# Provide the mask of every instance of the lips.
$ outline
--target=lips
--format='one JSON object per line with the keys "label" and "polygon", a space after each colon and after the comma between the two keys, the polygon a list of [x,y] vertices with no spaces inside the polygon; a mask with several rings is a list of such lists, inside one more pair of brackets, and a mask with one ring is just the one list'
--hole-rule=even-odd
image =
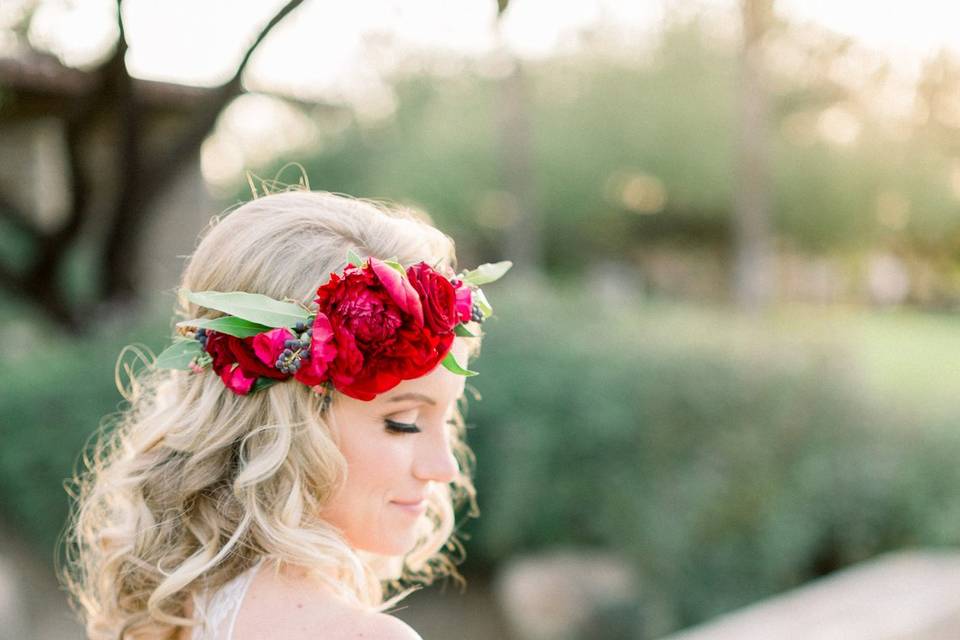
{"label": "lips", "polygon": [[392,501],[391,504],[395,506],[400,510],[415,517],[421,517],[427,510],[427,502],[425,498],[418,501]]}
{"label": "lips", "polygon": [[418,498],[420,499],[406,500],[394,500],[393,502],[401,506],[411,506],[409,507],[419,506],[425,502],[426,498]]}

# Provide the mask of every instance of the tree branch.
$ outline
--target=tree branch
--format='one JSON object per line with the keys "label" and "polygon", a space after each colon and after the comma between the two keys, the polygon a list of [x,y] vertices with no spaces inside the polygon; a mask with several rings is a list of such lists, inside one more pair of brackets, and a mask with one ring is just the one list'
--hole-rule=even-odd
{"label": "tree branch", "polygon": [[239,84],[243,74],[253,54],[273,28],[295,9],[302,4],[303,0],[291,0],[274,15],[262,29],[244,55],[232,79],[226,84]]}
{"label": "tree branch", "polygon": [[244,55],[232,78],[220,87],[216,95],[198,114],[187,130],[172,147],[170,152],[156,161],[146,173],[151,176],[150,184],[145,186],[150,196],[154,195],[148,191],[159,191],[194,154],[213,128],[219,115],[230,101],[242,93],[242,75],[253,54],[273,28],[285,17],[304,2],[301,0],[290,0],[261,30]]}
{"label": "tree branch", "polygon": [[243,56],[232,78],[218,89],[213,98],[201,109],[187,126],[185,131],[171,146],[169,152],[148,163],[139,152],[138,138],[142,127],[128,125],[138,121],[138,111],[123,115],[126,122],[124,137],[126,151],[136,158],[126,158],[123,192],[114,215],[114,224],[106,241],[101,272],[106,276],[105,298],[117,300],[132,297],[136,291],[134,281],[136,249],[149,204],[195,156],[203,141],[211,132],[219,115],[230,101],[242,92],[242,76],[253,54],[276,25],[301,4],[304,0],[289,0],[263,27]]}

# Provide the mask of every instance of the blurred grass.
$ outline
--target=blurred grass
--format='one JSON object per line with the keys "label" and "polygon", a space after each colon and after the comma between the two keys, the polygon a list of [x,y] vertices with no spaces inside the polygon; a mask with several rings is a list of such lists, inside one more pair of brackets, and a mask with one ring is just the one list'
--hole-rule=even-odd
{"label": "blurred grass", "polygon": [[924,312],[912,308],[873,310],[860,307],[793,304],[776,307],[760,317],[743,316],[723,307],[705,307],[682,303],[647,301],[642,304],[642,314],[637,307],[611,308],[608,316],[616,322],[616,331],[623,336],[635,333],[642,342],[684,349],[704,350],[735,355],[766,354],[776,345],[785,350],[784,358],[797,349],[804,352],[814,349],[832,351],[838,366],[849,368],[848,373],[864,386],[864,392],[911,405],[924,405],[927,411],[956,411],[951,405],[960,393],[960,362],[955,355],[960,353],[960,318],[950,314]]}

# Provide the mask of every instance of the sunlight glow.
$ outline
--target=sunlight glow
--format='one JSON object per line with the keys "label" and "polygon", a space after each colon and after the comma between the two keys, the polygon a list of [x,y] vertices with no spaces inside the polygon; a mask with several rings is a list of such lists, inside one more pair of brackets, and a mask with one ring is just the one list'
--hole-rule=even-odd
{"label": "sunlight glow", "polygon": [[[389,72],[401,52],[432,50],[446,51],[455,56],[482,57],[503,44],[519,56],[540,57],[576,49],[590,29],[602,25],[604,41],[621,39],[637,47],[669,17],[705,10],[711,14],[708,24],[717,26],[719,39],[729,40],[736,32],[736,0],[690,0],[681,4],[658,0],[584,0],[574,3],[558,3],[547,0],[514,0],[502,19],[502,37],[497,34],[494,0],[358,0],[348,3],[308,0],[279,26],[252,61],[249,82],[255,87],[306,97],[332,93],[354,94],[378,85],[382,72]],[[209,86],[224,82],[260,26],[283,4],[283,0],[205,0],[202,4],[185,0],[125,0],[123,6],[129,41],[128,66],[136,77]],[[899,70],[915,73],[923,59],[944,48],[960,53],[960,39],[956,38],[951,3],[934,0],[915,0],[911,3],[859,0],[778,0],[777,11],[794,21],[815,23],[852,37],[865,46],[883,52]],[[30,38],[60,56],[68,65],[89,66],[107,54],[116,35],[113,0],[43,0],[39,7]],[[864,72],[855,61],[838,61],[837,73],[849,78]]]}

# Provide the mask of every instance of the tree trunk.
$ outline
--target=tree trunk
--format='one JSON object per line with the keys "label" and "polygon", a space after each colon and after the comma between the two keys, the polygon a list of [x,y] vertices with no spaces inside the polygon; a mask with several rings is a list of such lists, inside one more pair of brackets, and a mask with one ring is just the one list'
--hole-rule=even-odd
{"label": "tree trunk", "polygon": [[736,173],[733,223],[735,256],[733,289],[738,305],[745,310],[756,311],[766,307],[775,296],[775,265],[771,225],[768,102],[764,76],[763,38],[769,27],[773,10],[773,0],[741,0],[741,12],[743,27],[743,47],[741,52],[738,123],[736,142]]}

